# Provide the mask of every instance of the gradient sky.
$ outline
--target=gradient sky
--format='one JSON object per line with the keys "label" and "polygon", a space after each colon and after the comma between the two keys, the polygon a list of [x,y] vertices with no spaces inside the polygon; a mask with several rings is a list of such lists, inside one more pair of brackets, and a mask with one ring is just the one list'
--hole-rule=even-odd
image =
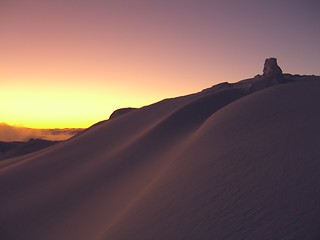
{"label": "gradient sky", "polygon": [[0,121],[13,125],[37,128],[72,127],[87,127],[101,120],[107,119],[114,109],[125,107],[140,107],[165,98],[178,96],[199,91],[223,81],[235,82],[262,72],[264,59],[268,57],[276,57],[284,72],[320,75],[320,0],[299,0],[268,0],[230,0],[157,0],[134,1],[124,0],[0,0]]}

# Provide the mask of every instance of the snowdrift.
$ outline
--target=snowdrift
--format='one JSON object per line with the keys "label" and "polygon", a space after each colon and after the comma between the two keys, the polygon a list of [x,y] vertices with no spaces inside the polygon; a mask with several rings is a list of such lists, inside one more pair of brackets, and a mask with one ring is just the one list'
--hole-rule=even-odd
{"label": "snowdrift", "polygon": [[79,239],[88,240],[147,239],[319,239],[320,235],[320,133],[320,80],[315,77],[302,77],[296,81],[265,87],[253,79],[233,84],[221,84],[195,94],[166,100],[127,113],[118,117],[94,126],[75,138],[34,153],[0,162],[0,239],[48,240]]}

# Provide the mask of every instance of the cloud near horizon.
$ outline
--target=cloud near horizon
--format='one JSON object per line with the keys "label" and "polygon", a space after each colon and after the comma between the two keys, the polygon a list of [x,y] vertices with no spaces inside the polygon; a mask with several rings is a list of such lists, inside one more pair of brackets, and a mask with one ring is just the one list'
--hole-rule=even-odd
{"label": "cloud near horizon", "polygon": [[81,131],[83,129],[35,129],[23,127],[13,126],[9,125],[5,123],[0,123],[0,141],[4,141],[8,142],[15,141],[27,141],[32,138],[35,139],[56,140],[57,141],[65,140],[73,136]]}

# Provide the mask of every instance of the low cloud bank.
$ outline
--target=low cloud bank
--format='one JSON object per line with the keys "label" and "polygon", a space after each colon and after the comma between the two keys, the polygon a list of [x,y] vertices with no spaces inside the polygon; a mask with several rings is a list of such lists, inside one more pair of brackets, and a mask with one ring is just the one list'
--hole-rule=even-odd
{"label": "low cloud bank", "polygon": [[36,129],[21,127],[12,126],[5,123],[0,123],[0,141],[4,141],[8,142],[13,141],[27,141],[32,138],[36,139],[55,140],[59,141],[61,140],[65,140],[75,135],[84,129]]}

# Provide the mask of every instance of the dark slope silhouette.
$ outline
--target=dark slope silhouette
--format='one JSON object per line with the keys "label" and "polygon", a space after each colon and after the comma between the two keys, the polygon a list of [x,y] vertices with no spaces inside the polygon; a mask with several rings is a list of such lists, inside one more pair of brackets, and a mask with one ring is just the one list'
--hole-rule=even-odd
{"label": "dark slope silhouette", "polygon": [[4,239],[42,240],[71,239],[111,240],[124,239],[319,239],[320,197],[320,147],[320,111],[317,104],[320,100],[320,77],[283,75],[285,83],[275,81],[271,84],[262,76],[232,84],[223,83],[195,94],[166,100],[130,112],[95,126],[68,141],[31,154],[0,162],[0,236]]}
{"label": "dark slope silhouette", "polygon": [[25,142],[1,142],[0,140],[0,160],[2,160],[22,155],[37,151],[53,145],[59,142],[60,141],[51,141],[40,139],[30,139],[29,141]]}

